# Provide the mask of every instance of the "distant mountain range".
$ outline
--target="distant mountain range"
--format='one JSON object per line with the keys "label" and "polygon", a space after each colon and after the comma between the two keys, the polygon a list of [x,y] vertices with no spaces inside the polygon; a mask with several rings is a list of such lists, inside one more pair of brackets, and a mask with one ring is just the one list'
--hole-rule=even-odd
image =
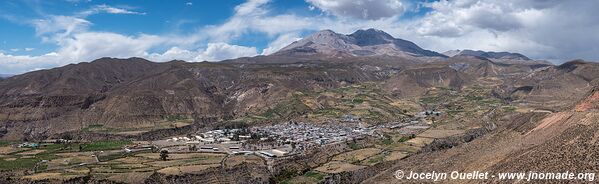
{"label": "distant mountain range", "polygon": [[0,78],[7,78],[13,76],[12,74],[0,74]]}
{"label": "distant mountain range", "polygon": [[384,31],[373,29],[359,30],[351,34],[347,35],[336,33],[330,30],[323,30],[315,33],[301,40],[294,42],[272,55],[286,55],[290,56],[305,55],[322,55],[330,57],[365,56],[402,56],[425,57],[448,57],[439,53],[432,51],[423,49],[412,42],[406,40],[395,38]]}
{"label": "distant mountain range", "polygon": [[280,56],[302,57],[306,56],[330,58],[361,57],[380,56],[403,57],[432,57],[445,58],[457,56],[476,57],[509,63],[526,61],[532,63],[539,63],[548,64],[550,63],[539,61],[533,61],[525,55],[519,53],[503,52],[494,52],[467,50],[451,50],[441,54],[434,51],[424,49],[412,42],[403,39],[395,38],[389,34],[381,30],[373,29],[360,30],[348,35],[341,34],[328,30],[319,31],[303,39],[294,42],[271,55]]}
{"label": "distant mountain range", "polygon": [[501,52],[491,52],[483,51],[477,50],[479,51],[469,50],[451,50],[441,53],[449,57],[458,56],[470,56],[481,57],[491,59],[497,59],[516,60],[527,60],[525,61],[531,60],[531,59],[519,53]]}
{"label": "distant mountain range", "polygon": [[[400,97],[420,96],[431,86],[451,87],[457,89],[476,82],[481,77],[526,76],[532,71],[553,65],[520,60],[528,57],[521,55],[513,56],[506,54],[486,52],[482,53],[461,51],[451,57],[422,48],[412,42],[396,38],[380,30],[368,29],[357,31],[348,35],[339,34],[329,30],[320,31],[301,40],[292,43],[274,54],[263,56],[240,58],[219,62],[190,62],[176,61],[157,63],[140,58],[119,59],[111,58],[100,58],[95,61],[69,65],[52,69],[31,72],[0,80],[0,113],[0,117],[8,117],[0,120],[0,139],[36,138],[54,135],[68,131],[77,131],[92,124],[101,124],[106,127],[124,127],[135,128],[143,126],[152,127],[153,123],[171,115],[179,115],[212,122],[241,118],[245,115],[265,113],[297,92],[307,92],[324,89],[332,89],[349,84],[378,83],[385,92]],[[279,118],[293,118],[305,112],[277,112]],[[30,122],[11,128],[4,122]],[[514,63],[496,62],[495,58],[504,59]],[[83,120],[87,123],[75,125],[69,122],[78,122]],[[585,75],[590,71],[583,71],[585,78],[594,78]],[[394,116],[379,116],[385,118]]]}

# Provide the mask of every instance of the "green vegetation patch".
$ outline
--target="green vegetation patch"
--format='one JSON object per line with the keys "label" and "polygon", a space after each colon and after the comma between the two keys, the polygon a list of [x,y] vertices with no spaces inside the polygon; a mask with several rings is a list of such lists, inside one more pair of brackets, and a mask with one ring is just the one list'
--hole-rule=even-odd
{"label": "green vegetation patch", "polygon": [[399,139],[398,142],[405,142],[416,137],[415,134],[413,134],[409,136],[404,136]]}
{"label": "green vegetation patch", "polygon": [[308,177],[313,178],[319,181],[323,179],[324,179],[325,175],[321,173],[314,171],[309,171],[305,173],[304,176]]}
{"label": "green vegetation patch", "polygon": [[32,169],[35,165],[36,163],[40,161],[40,159],[36,158],[18,158],[15,160],[8,160],[0,159],[0,170],[9,170],[28,169]]}
{"label": "green vegetation patch", "polygon": [[367,162],[368,164],[373,165],[380,163],[382,163],[384,160],[384,156],[382,155],[377,155],[375,156],[374,156],[368,159]]}
{"label": "green vegetation patch", "polygon": [[512,112],[516,111],[517,108],[513,106],[504,106],[503,108],[505,111]]}
{"label": "green vegetation patch", "polygon": [[283,102],[278,104],[273,108],[268,110],[263,114],[261,116],[268,118],[281,118],[288,117],[295,114],[299,115],[307,113],[310,109],[310,108],[303,103],[298,95],[295,95],[291,100]]}
{"label": "green vegetation patch", "polygon": [[0,140],[0,147],[11,145],[16,143],[17,142],[10,141],[6,141]]}
{"label": "green vegetation patch", "polygon": [[[43,160],[49,160],[57,158],[58,156],[48,153],[44,152],[36,155],[34,157],[28,158],[17,157],[15,160],[8,160],[8,158],[0,158],[0,170],[12,170],[29,169],[33,169],[36,163],[37,163]],[[39,167],[38,170],[43,170],[48,166],[40,165],[40,169]],[[14,158],[16,157],[11,157]]]}
{"label": "green vegetation patch", "polygon": [[289,183],[289,180],[294,177],[298,175],[297,171],[289,170],[283,170],[276,176],[275,176],[273,180],[277,183]]}
{"label": "green vegetation patch", "polygon": [[110,141],[106,140],[108,141],[97,141],[89,143],[86,143],[81,145],[84,151],[95,151],[108,150],[121,149],[123,146],[132,144],[132,142],[127,140],[122,140]]}

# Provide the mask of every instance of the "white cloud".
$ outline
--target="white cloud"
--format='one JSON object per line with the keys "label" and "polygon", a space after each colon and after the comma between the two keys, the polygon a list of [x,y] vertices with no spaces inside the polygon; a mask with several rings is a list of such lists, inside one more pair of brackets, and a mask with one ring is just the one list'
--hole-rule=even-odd
{"label": "white cloud", "polygon": [[193,3],[191,2],[187,2],[186,5],[189,6],[193,5]]}
{"label": "white cloud", "polygon": [[143,12],[139,12],[133,11],[127,8],[119,8],[103,4],[101,5],[96,5],[89,9],[78,13],[79,16],[84,17],[91,15],[100,13],[117,14],[129,14],[140,15],[144,15],[147,13]]}
{"label": "white cloud", "polygon": [[25,51],[31,51],[35,50],[35,48],[24,48]]}
{"label": "white cloud", "polygon": [[38,56],[32,56],[24,55],[18,56],[6,54],[0,52],[0,65],[2,66],[0,69],[0,73],[9,74],[17,74],[34,70],[58,66],[65,64],[55,53],[49,53],[44,55]]}
{"label": "white cloud", "polygon": [[269,43],[267,48],[263,49],[262,54],[263,55],[268,55],[274,53],[284,47],[295,41],[300,40],[301,38],[297,32],[293,32],[291,33],[283,34],[278,37],[273,41]]}
{"label": "white cloud", "polygon": [[595,53],[599,50],[595,43],[599,42],[599,36],[595,33],[599,28],[599,22],[598,15],[593,7],[599,7],[599,1],[588,0],[584,1],[568,1],[550,0],[546,1],[530,0],[458,0],[456,1],[441,1],[428,4],[434,10],[422,18],[414,21],[412,27],[419,35],[412,35],[417,40],[424,40],[424,46],[442,51],[444,49],[467,48],[500,51],[507,51],[520,52],[533,58],[564,61],[577,58],[594,59],[599,59]]}
{"label": "white cloud", "polygon": [[200,53],[200,51],[192,51],[184,49],[182,49],[178,47],[173,47],[161,54],[159,53],[153,53],[148,55],[148,59],[155,61],[166,61],[177,60],[194,61],[194,60]]}
{"label": "white cloud", "polygon": [[198,33],[206,36],[212,42],[227,42],[239,38],[245,34],[252,32],[266,33],[267,36],[274,37],[284,33],[295,32],[301,30],[309,29],[311,27],[315,28],[318,23],[318,18],[302,17],[291,14],[285,14],[271,15],[269,10],[265,7],[269,0],[250,0],[245,3],[236,6],[234,15],[228,19],[224,24],[208,26]]}
{"label": "white cloud", "polygon": [[205,60],[210,61],[217,61],[221,60],[241,57],[252,56],[258,55],[256,47],[247,47],[235,45],[230,45],[226,43],[208,43],[206,50],[196,57],[194,61],[201,61]]}
{"label": "white cloud", "polygon": [[235,7],[235,11],[237,16],[243,15],[256,14],[261,14],[265,12],[258,8],[270,2],[270,0],[248,0],[248,1]]}
{"label": "white cloud", "polygon": [[232,59],[241,57],[245,57],[254,56],[258,55],[256,47],[248,47],[236,45],[232,45],[225,43],[209,43],[205,49],[201,50],[188,50],[177,47],[173,47],[161,54],[159,53],[153,53],[145,56],[149,59],[155,61],[163,61],[180,60],[200,62],[201,61],[218,61],[226,59]]}
{"label": "white cloud", "polygon": [[479,29],[486,29],[494,31],[507,31],[521,28],[523,23],[519,16],[519,13],[526,10],[515,6],[510,3],[501,3],[485,1],[441,1],[429,4],[435,10],[420,20],[418,20],[418,33],[425,35],[431,35],[443,37],[457,37]]}
{"label": "white cloud", "polygon": [[50,16],[46,19],[38,19],[31,22],[36,30],[36,34],[42,37],[44,41],[58,41],[63,39],[75,33],[85,31],[88,29],[91,24],[91,22],[81,18],[72,17],[68,16]]}
{"label": "white cloud", "polygon": [[149,35],[129,36],[114,33],[98,32],[86,32],[73,35],[72,37],[64,40],[61,40],[59,44],[61,48],[57,51],[61,56],[71,61],[87,61],[107,56],[125,58],[123,57],[143,56],[146,51],[151,48],[165,42],[164,39],[158,36]]}
{"label": "white cloud", "polygon": [[305,0],[309,3],[314,7],[317,7],[323,11],[327,12],[339,17],[348,17],[360,19],[364,19],[373,20],[401,15],[405,11],[405,7],[403,3],[399,0]]}

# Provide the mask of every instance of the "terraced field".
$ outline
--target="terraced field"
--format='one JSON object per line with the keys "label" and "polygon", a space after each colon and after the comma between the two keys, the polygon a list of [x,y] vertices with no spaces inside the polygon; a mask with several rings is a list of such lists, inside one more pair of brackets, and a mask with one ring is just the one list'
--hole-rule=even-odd
{"label": "terraced field", "polygon": [[396,98],[387,92],[381,90],[381,86],[377,83],[365,82],[367,83],[356,84],[338,88],[312,92],[297,92],[291,95],[288,99],[281,102],[262,113],[258,114],[252,114],[236,120],[241,121],[254,121],[284,119],[292,119],[309,120],[313,122],[348,120],[369,122],[374,123],[394,121],[399,121],[420,110],[420,106],[415,101]]}
{"label": "terraced field", "polygon": [[[220,167],[221,162],[225,156],[224,154],[202,153],[192,153],[170,154],[168,160],[164,161],[160,160],[159,153],[153,153],[149,150],[130,153],[125,152],[122,148],[129,146],[134,146],[133,142],[127,141],[101,141],[97,142],[61,144],[43,144],[36,148],[16,148],[10,145],[1,146],[2,153],[0,155],[0,170],[13,170],[22,169],[36,172],[21,176],[22,179],[35,180],[65,180],[90,175],[97,179],[106,179],[111,181],[133,183],[143,181],[148,177],[155,172],[171,175],[198,172],[211,167]],[[78,148],[83,148],[82,152]]]}
{"label": "terraced field", "polygon": [[[488,120],[495,117],[494,114],[512,112],[503,101],[489,95],[491,89],[488,87],[474,86],[465,88],[460,91],[453,90],[448,88],[429,88],[427,92],[423,97],[412,100],[403,100],[398,102],[403,109],[413,109],[406,111],[416,116],[416,112],[426,109],[441,112],[441,115],[431,115],[421,118],[420,121],[425,121],[430,126],[424,127],[417,127],[409,126],[397,129],[385,129],[381,132],[382,136],[371,146],[365,148],[357,147],[352,151],[339,154],[333,157],[330,162],[324,164],[310,171],[326,175],[335,175],[335,174],[356,172],[363,169],[387,162],[396,162],[408,156],[416,153],[436,140],[456,136],[465,135],[468,131],[485,126]],[[292,183],[318,183],[318,181],[307,179],[305,176],[301,175],[290,178],[285,182]]]}

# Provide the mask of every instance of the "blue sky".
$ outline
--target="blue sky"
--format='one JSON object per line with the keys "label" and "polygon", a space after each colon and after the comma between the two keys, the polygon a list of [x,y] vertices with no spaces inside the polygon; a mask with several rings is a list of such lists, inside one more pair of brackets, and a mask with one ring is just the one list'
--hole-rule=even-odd
{"label": "blue sky", "polygon": [[549,60],[557,63],[576,58],[596,60],[599,46],[595,46],[599,38],[595,33],[599,30],[599,25],[592,7],[598,7],[597,1],[517,0],[457,0],[453,1],[437,0],[220,0],[209,1],[203,0],[166,1],[150,0],[113,1],[91,0],[8,0],[0,2],[0,73],[14,74],[66,65],[71,63],[86,62],[102,57],[142,57],[158,62],[180,59],[192,62],[199,61],[217,61],[231,58],[270,54],[290,43],[319,30],[328,29],[341,33],[348,34],[358,29],[374,28],[383,30],[394,36],[412,41],[424,48],[440,52],[452,49],[465,49],[520,52],[532,58]]}

